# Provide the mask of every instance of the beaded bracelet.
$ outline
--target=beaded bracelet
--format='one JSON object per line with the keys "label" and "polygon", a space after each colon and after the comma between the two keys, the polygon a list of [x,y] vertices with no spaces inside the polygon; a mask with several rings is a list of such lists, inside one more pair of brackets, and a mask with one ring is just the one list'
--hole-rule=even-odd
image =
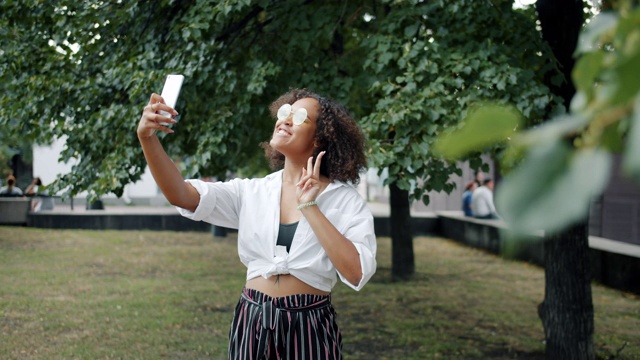
{"label": "beaded bracelet", "polygon": [[300,210],[306,207],[317,205],[317,201],[314,201],[316,200],[301,204],[297,206],[297,210]]}

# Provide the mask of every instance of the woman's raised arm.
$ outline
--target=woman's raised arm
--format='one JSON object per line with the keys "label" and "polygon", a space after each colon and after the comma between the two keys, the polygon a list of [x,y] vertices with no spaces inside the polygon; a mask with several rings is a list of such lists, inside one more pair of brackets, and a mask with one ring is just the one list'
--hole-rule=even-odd
{"label": "woman's raised arm", "polygon": [[175,110],[165,104],[161,96],[156,93],[152,94],[148,104],[144,108],[140,121],[137,128],[137,133],[144,155],[153,177],[163,194],[171,204],[185,209],[191,211],[195,211],[199,203],[200,198],[198,192],[189,184],[185,182],[180,172],[165,151],[156,135],[156,131],[161,131],[167,133],[173,133],[172,129],[168,128],[165,124],[175,124],[175,120],[157,113],[160,110],[166,111],[174,116],[178,114]]}

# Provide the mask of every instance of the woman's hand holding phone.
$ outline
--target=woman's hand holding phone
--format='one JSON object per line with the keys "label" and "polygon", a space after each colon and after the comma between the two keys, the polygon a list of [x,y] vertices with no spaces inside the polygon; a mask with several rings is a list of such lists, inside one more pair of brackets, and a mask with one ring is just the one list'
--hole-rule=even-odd
{"label": "woman's hand holding phone", "polygon": [[[174,109],[176,105],[181,89],[182,84],[184,80],[184,76],[177,74],[169,74],[166,78],[161,94],[161,96],[165,102],[165,104]],[[172,117],[173,115],[160,109],[159,113],[167,117]]]}
{"label": "woman's hand holding phone", "polygon": [[174,108],[178,98],[184,78],[184,75],[167,75],[163,88],[161,96],[155,93],[151,95],[149,102],[143,111],[142,116],[138,125],[137,134],[140,139],[151,137],[157,130],[167,133],[173,133],[172,129],[167,127],[178,122],[173,118],[179,114]]}
{"label": "woman's hand holding phone", "polygon": [[155,132],[157,130],[167,133],[173,133],[174,131],[166,126],[177,122],[171,117],[167,117],[158,113],[160,111],[164,111],[171,115],[175,116],[179,114],[171,107],[168,106],[160,95],[153,93],[147,105],[144,109],[137,129],[137,134],[140,139],[150,138]]}

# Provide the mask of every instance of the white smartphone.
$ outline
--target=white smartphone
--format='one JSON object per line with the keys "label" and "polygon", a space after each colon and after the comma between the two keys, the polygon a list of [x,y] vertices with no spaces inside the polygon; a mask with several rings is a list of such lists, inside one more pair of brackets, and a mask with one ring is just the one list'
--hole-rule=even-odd
{"label": "white smartphone", "polygon": [[[184,76],[179,74],[171,74],[167,75],[162,91],[161,95],[167,105],[174,109],[184,80]],[[164,116],[169,117],[173,117],[170,113],[163,111],[158,111],[158,113]]]}

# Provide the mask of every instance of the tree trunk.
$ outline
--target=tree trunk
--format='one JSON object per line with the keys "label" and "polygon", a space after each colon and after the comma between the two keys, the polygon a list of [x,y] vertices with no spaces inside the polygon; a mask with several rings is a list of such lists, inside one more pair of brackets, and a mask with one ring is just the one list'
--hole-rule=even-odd
{"label": "tree trunk", "polygon": [[565,81],[558,85],[552,84],[549,79],[546,79],[547,85],[551,88],[552,92],[562,97],[565,105],[567,109],[575,93],[575,87],[572,81],[571,74],[576,61],[574,54],[577,44],[578,38],[584,22],[584,0],[537,0],[536,4],[536,8],[541,25],[543,39],[548,43],[555,57],[558,61],[560,69],[564,77]]}
{"label": "tree trunk", "polygon": [[[593,340],[594,326],[591,287],[590,260],[588,241],[588,218],[583,223],[576,225],[556,234],[546,236],[544,245],[545,259],[545,299],[539,306],[539,315],[542,321],[545,333],[547,359],[595,359]],[[548,81],[548,85],[553,92],[563,98],[565,107],[569,108],[569,104],[575,92],[571,77],[575,61],[573,56],[584,19],[583,7],[585,3],[581,0],[538,0],[535,5],[541,25],[543,38],[549,45],[558,61],[565,80],[561,85],[555,86]]]}
{"label": "tree trunk", "polygon": [[547,359],[595,359],[593,340],[594,327],[590,264],[587,222],[575,226],[559,234],[546,236],[544,246],[545,268],[545,297],[538,310],[545,332]]}
{"label": "tree trunk", "polygon": [[415,274],[415,267],[413,247],[413,235],[411,225],[410,204],[408,191],[399,189],[395,183],[389,184],[390,192],[390,233],[392,240],[392,280],[397,281],[408,280]]}

